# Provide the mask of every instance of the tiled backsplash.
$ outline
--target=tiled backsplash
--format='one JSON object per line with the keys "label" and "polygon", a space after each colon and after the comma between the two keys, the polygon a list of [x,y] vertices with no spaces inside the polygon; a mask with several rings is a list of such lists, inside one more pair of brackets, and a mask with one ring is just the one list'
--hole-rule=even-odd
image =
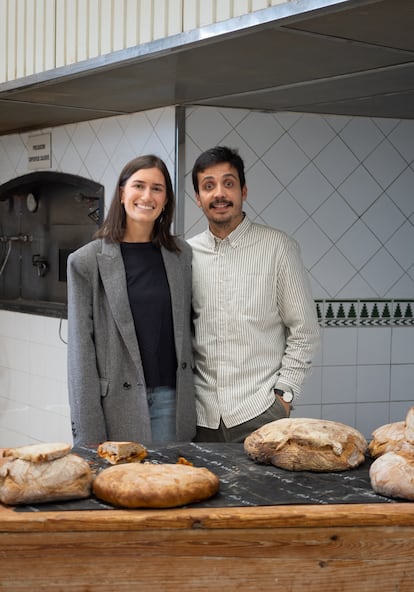
{"label": "tiled backsplash", "polygon": [[371,299],[363,300],[317,300],[316,305],[319,322],[322,327],[329,327],[333,326],[342,327],[354,327],[356,326],[367,327],[409,326],[414,327],[414,300],[377,300]]}
{"label": "tiled backsplash", "polygon": [[414,141],[414,121],[365,118],[294,113],[260,113],[240,110],[203,108],[188,109],[186,125],[186,199],[192,205],[185,210],[185,227],[188,238],[205,228],[205,222],[202,214],[195,204],[191,180],[191,167],[199,152],[219,143],[237,148],[245,162],[248,193],[245,210],[253,220],[283,230],[298,240],[306,267],[309,271],[314,297],[318,299],[414,298]]}
{"label": "tiled backsplash", "polygon": [[[414,404],[414,340],[413,320],[414,300],[414,165],[413,122],[291,113],[259,113],[242,110],[192,108],[187,110],[184,170],[185,176],[184,221],[186,237],[205,229],[206,223],[194,200],[190,177],[192,164],[201,151],[219,143],[238,147],[246,165],[248,192],[246,210],[253,220],[283,229],[299,242],[310,277],[322,329],[322,346],[293,414],[337,420],[357,427],[368,437],[377,425],[403,419],[409,407]],[[57,319],[27,315],[0,310],[0,447],[71,437],[66,382],[66,347],[59,334],[65,338],[66,326]],[[108,205],[120,167],[137,154],[155,152],[165,159],[172,174],[175,167],[175,128],[174,107],[147,112],[52,128],[52,169],[89,177],[104,185]],[[24,136],[15,135],[0,137],[0,183],[28,172]]]}
{"label": "tiled backsplash", "polygon": [[19,176],[29,173],[26,144],[28,136],[50,131],[52,136],[51,146],[52,150],[51,168],[56,171],[68,173],[87,178],[104,185],[106,205],[110,202],[118,175],[125,164],[135,156],[148,153],[155,153],[165,160],[171,174],[174,175],[175,163],[175,108],[169,107],[151,111],[72,124],[26,134],[16,134],[0,137],[0,184]]}
{"label": "tiled backsplash", "polygon": [[22,445],[40,441],[72,441],[67,392],[66,361],[66,342],[67,330],[66,321],[60,323],[59,319],[0,310],[0,447]]}

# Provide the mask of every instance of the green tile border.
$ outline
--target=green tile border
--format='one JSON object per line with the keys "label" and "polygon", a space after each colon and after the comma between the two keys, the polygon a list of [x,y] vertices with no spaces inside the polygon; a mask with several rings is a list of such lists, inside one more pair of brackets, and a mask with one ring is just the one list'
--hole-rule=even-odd
{"label": "green tile border", "polygon": [[396,326],[400,327],[409,326],[414,327],[414,300],[408,299],[346,299],[342,300],[328,299],[317,299],[315,302],[319,322],[322,327],[389,327]]}

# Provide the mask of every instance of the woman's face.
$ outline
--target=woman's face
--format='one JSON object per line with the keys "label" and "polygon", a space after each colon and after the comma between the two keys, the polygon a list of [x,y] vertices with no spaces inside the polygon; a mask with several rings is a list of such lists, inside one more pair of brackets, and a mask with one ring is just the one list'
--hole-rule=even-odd
{"label": "woman's face", "polygon": [[163,173],[157,168],[149,168],[147,169],[140,169],[134,173],[120,189],[120,197],[125,209],[127,220],[127,226],[132,225],[143,225],[153,227],[156,220],[161,214],[167,201],[166,186]]}

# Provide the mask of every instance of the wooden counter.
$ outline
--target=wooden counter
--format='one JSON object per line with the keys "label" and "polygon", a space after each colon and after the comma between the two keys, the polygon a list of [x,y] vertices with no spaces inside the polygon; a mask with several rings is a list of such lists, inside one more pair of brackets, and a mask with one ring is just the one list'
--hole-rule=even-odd
{"label": "wooden counter", "polygon": [[16,512],[0,505],[0,590],[19,592],[66,591],[81,592],[203,592],[207,591],[268,592],[413,592],[414,585],[414,503],[375,504],[311,505],[175,509],[171,510],[125,510],[42,512]]}

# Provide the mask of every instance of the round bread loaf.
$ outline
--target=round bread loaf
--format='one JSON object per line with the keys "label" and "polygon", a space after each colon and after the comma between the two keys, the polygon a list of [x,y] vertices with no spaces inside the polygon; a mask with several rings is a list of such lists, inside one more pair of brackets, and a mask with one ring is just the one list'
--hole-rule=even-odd
{"label": "round bread loaf", "polygon": [[99,473],[93,483],[93,491],[97,498],[116,506],[131,508],[162,508],[175,507],[201,501],[214,495],[219,490],[219,480],[217,476],[206,468],[199,468],[184,464],[168,464],[134,463],[116,465],[106,469]]}
{"label": "round bread loaf", "polygon": [[264,425],[248,436],[244,442],[244,449],[248,456],[258,462],[272,465],[288,470],[297,471],[334,472],[355,468],[364,461],[368,442],[358,430],[339,422],[309,418],[284,418]]}
{"label": "round bread loaf", "polygon": [[377,493],[381,495],[393,498],[401,498],[414,501],[414,458],[412,454],[408,454],[404,452],[387,452],[379,457],[372,463],[369,473],[372,488]]}
{"label": "round bread loaf", "polygon": [[414,455],[414,406],[408,410],[405,420],[382,425],[372,432],[372,439],[368,446],[368,451],[374,459],[388,452],[392,452],[402,451]]}

